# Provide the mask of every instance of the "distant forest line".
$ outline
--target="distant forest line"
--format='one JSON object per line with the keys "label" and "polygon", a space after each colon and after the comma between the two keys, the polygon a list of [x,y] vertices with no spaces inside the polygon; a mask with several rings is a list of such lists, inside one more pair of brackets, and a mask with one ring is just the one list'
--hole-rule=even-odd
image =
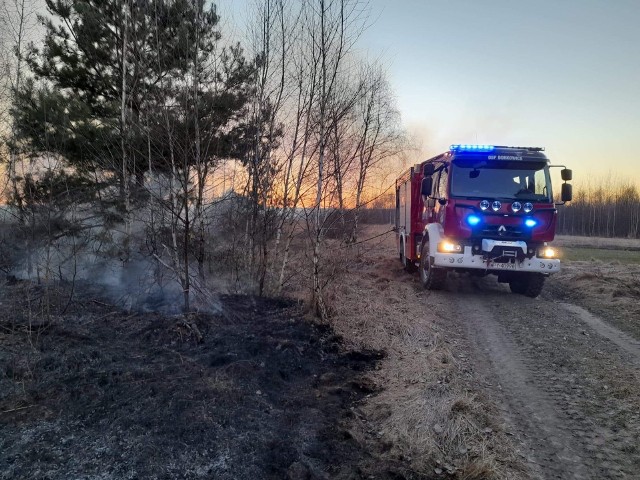
{"label": "distant forest line", "polygon": [[608,180],[599,184],[577,185],[574,191],[574,197],[572,202],[558,209],[557,233],[570,235],[633,238],[640,238],[640,194],[637,186],[629,182]]}

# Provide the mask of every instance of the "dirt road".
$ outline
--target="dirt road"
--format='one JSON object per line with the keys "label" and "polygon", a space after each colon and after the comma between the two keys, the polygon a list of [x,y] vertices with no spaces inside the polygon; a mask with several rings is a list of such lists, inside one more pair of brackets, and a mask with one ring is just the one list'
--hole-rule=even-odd
{"label": "dirt road", "polygon": [[490,277],[479,279],[453,275],[444,292],[422,292],[421,297],[434,305],[444,327],[458,334],[459,350],[466,350],[463,360],[472,371],[482,390],[498,405],[503,417],[505,430],[514,436],[516,446],[530,468],[533,478],[640,478],[640,342],[579,307],[556,300],[547,294],[537,299],[512,294]]}
{"label": "dirt road", "polygon": [[405,273],[395,254],[395,242],[391,235],[361,250],[360,260],[337,296],[338,313],[335,327],[359,346],[384,349],[388,354],[373,378],[382,387],[379,394],[368,399],[362,410],[377,423],[382,438],[395,446],[390,453],[410,458],[415,469],[439,477],[514,479],[571,479],[640,478],[640,343],[635,288],[621,288],[637,284],[638,266],[620,264],[607,266],[590,262],[567,262],[562,273],[550,278],[541,297],[534,299],[511,293],[506,285],[497,283],[493,275],[482,279],[450,273],[445,291],[424,291],[416,274]]}

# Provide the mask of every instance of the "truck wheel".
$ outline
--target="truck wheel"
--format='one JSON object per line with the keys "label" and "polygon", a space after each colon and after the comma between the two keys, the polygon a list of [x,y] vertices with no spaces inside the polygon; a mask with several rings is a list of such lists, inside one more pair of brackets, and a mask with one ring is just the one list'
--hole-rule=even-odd
{"label": "truck wheel", "polygon": [[533,298],[535,298],[540,295],[545,281],[545,276],[539,273],[528,273],[517,277],[508,282],[512,293],[521,294]]}
{"label": "truck wheel", "polygon": [[406,272],[412,273],[416,271],[416,267],[414,263],[410,259],[406,258],[405,253],[405,245],[404,240],[401,240],[400,246],[401,244],[400,258]]}
{"label": "truck wheel", "polygon": [[420,264],[419,269],[421,282],[424,288],[428,290],[439,290],[444,288],[446,282],[447,270],[440,268],[433,267],[431,264],[429,254],[429,244],[427,239],[423,244],[421,250]]}
{"label": "truck wheel", "polygon": [[520,277],[509,280],[509,284],[511,292],[517,294],[524,294],[526,290],[526,285],[527,283],[525,279],[521,275]]}

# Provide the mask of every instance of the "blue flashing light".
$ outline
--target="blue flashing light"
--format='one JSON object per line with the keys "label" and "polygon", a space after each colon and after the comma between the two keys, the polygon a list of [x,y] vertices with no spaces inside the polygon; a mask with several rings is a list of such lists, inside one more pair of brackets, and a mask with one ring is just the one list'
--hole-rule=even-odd
{"label": "blue flashing light", "polygon": [[531,218],[527,218],[524,223],[526,227],[532,228],[536,226],[538,222],[534,219]]}
{"label": "blue flashing light", "polygon": [[453,144],[449,147],[451,151],[459,151],[482,152],[489,152],[494,150],[495,146],[491,145],[487,145],[481,144],[482,145],[472,144]]}
{"label": "blue flashing light", "polygon": [[481,221],[481,217],[477,215],[472,214],[468,216],[467,216],[466,220],[467,222],[470,226],[474,226],[478,225]]}

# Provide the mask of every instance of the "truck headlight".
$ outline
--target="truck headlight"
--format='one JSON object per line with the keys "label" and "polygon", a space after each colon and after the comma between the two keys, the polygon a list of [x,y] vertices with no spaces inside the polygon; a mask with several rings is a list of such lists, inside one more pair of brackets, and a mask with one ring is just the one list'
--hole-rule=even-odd
{"label": "truck headlight", "polygon": [[443,253],[461,253],[462,251],[462,246],[449,241],[443,241],[438,244],[438,252]]}
{"label": "truck headlight", "polygon": [[555,250],[553,248],[549,247],[544,247],[538,250],[538,257],[543,258],[550,258],[548,259],[556,258],[557,254]]}

